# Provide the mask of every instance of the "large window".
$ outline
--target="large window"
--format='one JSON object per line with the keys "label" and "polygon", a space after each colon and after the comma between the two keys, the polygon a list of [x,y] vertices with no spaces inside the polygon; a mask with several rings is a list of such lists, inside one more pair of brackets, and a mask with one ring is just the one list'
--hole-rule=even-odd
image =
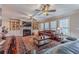
{"label": "large window", "polygon": [[46,23],[45,24],[45,30],[49,30],[49,22],[48,22]]}
{"label": "large window", "polygon": [[69,20],[70,19],[67,18],[59,20],[59,25],[61,28],[61,32],[66,35],[69,35],[70,31],[69,33]]}
{"label": "large window", "polygon": [[50,26],[51,26],[51,30],[56,30],[57,25],[56,21],[51,21]]}

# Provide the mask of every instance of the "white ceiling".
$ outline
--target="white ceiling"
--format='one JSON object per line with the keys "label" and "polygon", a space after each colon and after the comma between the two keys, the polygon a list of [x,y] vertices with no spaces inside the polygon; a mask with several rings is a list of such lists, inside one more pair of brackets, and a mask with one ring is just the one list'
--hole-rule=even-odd
{"label": "white ceiling", "polygon": [[[40,5],[39,4],[7,4],[7,5],[5,4],[5,5],[1,5],[2,8],[2,16],[6,18],[7,17],[7,18],[19,18],[19,19],[26,19],[28,15],[32,15],[35,14],[35,11],[33,10],[38,9]],[[49,18],[49,17],[56,17],[56,16],[66,16],[66,15],[69,15],[72,14],[74,12],[79,9],[79,4],[57,4],[55,6],[56,7],[56,12],[49,13],[49,16],[46,16],[42,14],[40,15],[38,14],[34,17],[37,18],[38,20],[45,19],[45,18]],[[52,6],[52,5],[51,5]],[[53,7],[52,8],[53,8]]]}

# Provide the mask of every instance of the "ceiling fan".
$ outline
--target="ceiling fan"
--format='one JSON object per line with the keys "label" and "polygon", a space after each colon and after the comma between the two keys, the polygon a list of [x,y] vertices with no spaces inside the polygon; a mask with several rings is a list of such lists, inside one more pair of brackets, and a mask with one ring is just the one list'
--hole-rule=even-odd
{"label": "ceiling fan", "polygon": [[25,19],[33,21],[37,21],[35,17],[37,14],[38,13],[40,13],[38,11],[34,11],[33,10],[34,14],[25,14],[21,17],[18,18],[21,19]]}
{"label": "ceiling fan", "polygon": [[[43,14],[47,16],[48,16],[48,13],[51,12],[56,12],[55,6],[53,4],[53,6],[49,4],[44,4],[40,5],[40,8],[35,10],[36,11],[43,12],[39,14]],[[52,10],[51,8],[52,6]]]}
{"label": "ceiling fan", "polygon": [[35,10],[35,13],[31,15],[28,16],[28,20],[30,20],[37,21],[35,17],[39,12],[38,11],[36,12]]}
{"label": "ceiling fan", "polygon": [[[50,15],[47,13],[52,12],[56,12],[55,6],[54,5],[52,6],[49,4],[41,4],[40,7],[40,9],[35,9],[34,13],[35,12],[33,15],[27,17],[31,20],[37,21],[36,20],[34,17],[35,16],[38,14],[40,15],[43,14],[46,16]],[[53,7],[52,9],[50,8]]]}

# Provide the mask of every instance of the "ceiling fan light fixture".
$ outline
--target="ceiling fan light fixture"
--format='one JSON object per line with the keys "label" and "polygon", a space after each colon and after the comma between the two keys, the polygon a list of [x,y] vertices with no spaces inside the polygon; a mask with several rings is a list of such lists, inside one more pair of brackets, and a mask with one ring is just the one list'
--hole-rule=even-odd
{"label": "ceiling fan light fixture", "polygon": [[53,5],[53,9],[50,9],[50,4],[42,4],[41,7],[43,14],[47,16],[48,14],[48,12],[55,12],[56,10],[54,7],[56,6]]}
{"label": "ceiling fan light fixture", "polygon": [[48,16],[48,11],[43,12],[44,15],[47,16]]}
{"label": "ceiling fan light fixture", "polygon": [[49,12],[56,12],[56,10],[55,5],[45,4],[41,4],[39,9],[34,10],[41,13],[39,14],[45,14],[43,15],[48,16]]}

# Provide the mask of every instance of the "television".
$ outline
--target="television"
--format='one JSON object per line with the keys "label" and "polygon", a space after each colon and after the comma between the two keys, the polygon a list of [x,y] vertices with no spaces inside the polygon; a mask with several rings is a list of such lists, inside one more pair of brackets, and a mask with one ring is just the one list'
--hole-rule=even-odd
{"label": "television", "polygon": [[22,23],[23,27],[31,27],[31,22],[27,22],[23,21]]}

